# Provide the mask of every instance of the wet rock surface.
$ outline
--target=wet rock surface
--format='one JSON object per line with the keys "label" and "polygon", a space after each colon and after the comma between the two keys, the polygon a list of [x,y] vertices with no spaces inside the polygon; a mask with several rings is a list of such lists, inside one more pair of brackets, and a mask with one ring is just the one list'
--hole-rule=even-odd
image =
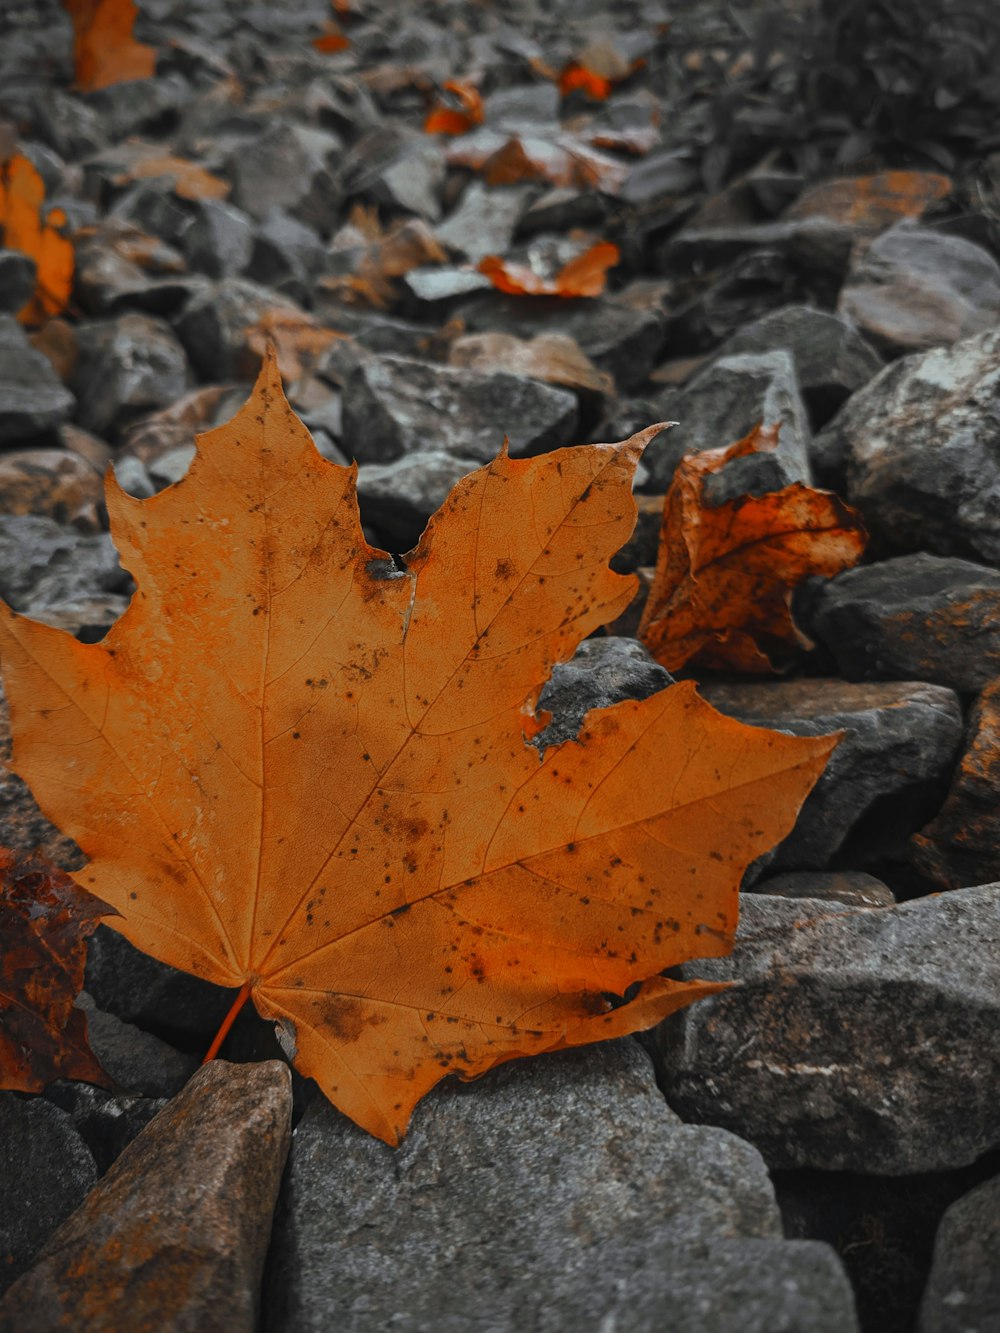
{"label": "wet rock surface", "polygon": [[[883,908],[863,909],[827,902],[744,895],[737,946],[732,958],[684,965],[684,975],[737,979],[740,985],[669,1019],[658,1031],[667,1100],[686,1118],[732,1127],[757,1145],[772,1168],[808,1167],[899,1175],[961,1167],[1000,1145],[997,1087],[1000,980],[997,945],[1000,887],[992,884]],[[964,1110],[960,1118],[952,1113],[957,1098]]]}
{"label": "wet rock surface", "polygon": [[387,1323],[411,1330],[530,1327],[540,1329],[597,1328],[622,1318],[635,1330],[661,1327],[664,1308],[677,1308],[679,1328],[723,1330],[807,1327],[833,1331],[855,1327],[850,1294],[831,1249],[784,1242],[763,1165],[756,1153],[732,1134],[682,1124],[658,1095],[648,1057],[628,1040],[506,1067],[467,1087],[458,1084],[437,1089],[419,1108],[405,1144],[396,1153],[363,1134],[330,1107],[316,1102],[296,1129],[273,1241],[265,1327],[370,1329]]}

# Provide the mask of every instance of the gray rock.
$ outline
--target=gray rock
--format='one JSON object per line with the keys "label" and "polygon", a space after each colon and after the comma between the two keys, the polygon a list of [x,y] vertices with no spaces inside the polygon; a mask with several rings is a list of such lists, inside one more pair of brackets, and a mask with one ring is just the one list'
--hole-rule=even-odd
{"label": "gray rock", "polygon": [[182,109],[193,96],[192,86],[177,70],[142,79],[133,79],[111,84],[86,95],[88,104],[99,112],[111,138],[116,141],[144,130],[158,130]]}
{"label": "gray rock", "polygon": [[361,464],[358,471],[357,486],[363,522],[370,524],[393,551],[404,552],[415,547],[428,520],[444,501],[456,482],[480,466],[477,460],[458,457],[440,450],[432,451],[418,450],[388,463]]}
{"label": "gray rock", "polygon": [[962,739],[962,714],[955,693],[944,687],[916,682],[852,685],[836,679],[805,679],[763,683],[703,684],[700,691],[715,708],[748,723],[808,736],[845,732],[815,787],[805,801],[793,832],[762,860],[770,871],[850,868],[866,864],[871,857],[899,853],[908,839],[933,813],[942,797]]}
{"label": "gray rock", "polygon": [[847,270],[852,248],[857,234],[849,225],[821,218],[809,218],[724,227],[684,229],[664,243],[659,255],[659,265],[663,271],[676,274],[702,269],[718,269],[756,254],[771,252],[804,267],[817,270],[838,283]]}
{"label": "gray rock", "polygon": [[213,279],[219,279],[237,276],[243,272],[250,259],[253,244],[251,219],[247,213],[227,202],[216,200],[201,200],[194,204],[192,215],[180,237],[180,244],[191,267]]}
{"label": "gray rock", "polygon": [[722,357],[703,369],[683,389],[667,391],[655,400],[656,419],[678,422],[658,449],[650,451],[645,460],[650,475],[645,489],[662,493],[669,487],[677,463],[684,454],[734,444],[758,424],[780,425],[777,449],[772,453],[761,453],[736,459],[706,481],[705,494],[709,504],[719,504],[746,493],[758,494],[783,488],[794,481],[810,481],[809,449],[811,437],[806,410],[799,392],[793,360],[786,350],[774,350],[769,352]]}
{"label": "gray rock", "polygon": [[143,462],[133,454],[122,454],[115,460],[114,469],[117,482],[126,493],[140,499],[148,498],[156,492],[156,486]]}
{"label": "gray rock", "polygon": [[840,294],[839,307],[881,349],[890,354],[906,353],[946,344],[980,333],[1000,323],[1000,266],[986,249],[960,237],[923,228],[905,220],[877,237],[855,257]]}
{"label": "gray rock", "polygon": [[152,1029],[166,1038],[187,1046],[198,1044],[206,1048],[228,1012],[233,998],[233,993],[166,965],[138,950],[116,932],[102,924],[89,939],[84,986],[98,1008],[138,1027]]}
{"label": "gray rock", "polygon": [[709,997],[656,1029],[663,1059],[661,1073],[668,1101],[687,1119],[724,1126],[757,1145],[772,1168],[802,1167],[892,1175],[944,1170],[970,1163],[1000,1142],[1000,885],[992,884],[914,900],[890,908],[852,909],[834,903],[743,895],[736,950],[731,958],[683,965],[683,976],[739,980],[737,988]]}
{"label": "gray rock", "polygon": [[0,448],[7,448],[36,438],[53,430],[70,417],[75,404],[75,398],[59,379],[47,358],[31,346],[23,329],[11,315],[0,314]]}
{"label": "gray rock", "polygon": [[0,1205],[0,1293],[29,1267],[40,1247],[83,1200],[98,1178],[94,1159],[67,1113],[42,1098],[26,1099],[12,1092],[0,1092]]}
{"label": "gray rock", "polygon": [[[664,1104],[639,1045],[627,1041],[516,1063],[469,1084],[442,1084],[420,1106],[402,1148],[395,1151],[361,1132],[328,1106],[316,1102],[299,1123],[275,1224],[265,1327],[276,1330],[393,1328],[409,1333],[627,1328],[642,1333],[663,1328],[664,1309],[671,1311],[671,1328],[733,1333],[748,1327],[773,1331],[811,1328],[820,1293],[830,1302],[828,1321],[814,1327],[840,1331],[855,1328],[848,1284],[827,1247],[809,1247],[808,1251],[780,1240],[780,1227],[766,1175],[755,1153],[733,1136],[680,1123]],[[736,1322],[739,1308],[754,1308],[757,1322]],[[687,1322],[673,1323],[692,1299]]]}
{"label": "gray rock", "polygon": [[122,593],[129,587],[129,577],[120,567],[116,550],[108,534],[85,535],[45,517],[25,515],[21,516],[0,516],[0,594],[15,610],[24,611],[31,604],[51,598],[69,600],[73,597],[92,596],[96,593]]}
{"label": "gray rock", "polygon": [[45,1093],[46,1100],[69,1115],[73,1124],[93,1156],[98,1176],[104,1175],[123,1150],[148,1124],[163,1107],[165,1099],[138,1096],[124,1093],[112,1093],[89,1084],[66,1080],[60,1080],[48,1086]]}
{"label": "gray rock", "polygon": [[443,149],[432,139],[421,135],[401,141],[388,158],[355,178],[354,189],[367,194],[378,203],[396,209],[415,213],[431,221],[437,221],[441,214],[440,194],[444,182],[446,167]]}
{"label": "gray rock", "polygon": [[203,380],[212,382],[253,377],[261,357],[250,348],[248,332],[264,315],[281,312],[302,315],[301,309],[293,302],[257,284],[234,278],[227,278],[196,293],[177,319],[175,327],[193,365]]}
{"label": "gray rock", "polygon": [[[109,216],[77,242],[74,293],[82,309],[92,315],[108,315],[121,309],[133,313],[137,308],[157,315],[171,313],[182,305],[198,281],[187,273],[183,256],[171,246],[147,234],[125,219]],[[142,264],[131,257],[132,250],[144,256]],[[157,190],[155,197],[165,199],[166,195]]]}
{"label": "gray rock", "polygon": [[630,638],[610,636],[583,640],[570,661],[556,664],[539,697],[537,712],[548,711],[553,719],[534,741],[540,749],[576,738],[587,712],[592,709],[609,707],[625,699],[645,699],[672,683],[671,674],[653,660],[640,642]]}
{"label": "gray rock", "polygon": [[813,444],[814,456],[824,476],[847,475],[847,498],[860,509],[871,534],[891,554],[923,549],[939,555],[956,555],[1000,565],[1000,327],[946,347],[907,356],[887,367],[864,388],[853,395]]}
{"label": "gray rock", "polygon": [[275,209],[256,227],[247,274],[252,280],[277,289],[297,301],[306,302],[310,299],[313,278],[323,264],[324,246],[314,230],[280,210]]}
{"label": "gray rock", "polygon": [[290,1137],[291,1097],[289,1067],[274,1061],[252,1065],[232,1065],[215,1060],[203,1068],[125,1150],[79,1208],[47,1243],[31,1269],[10,1288],[0,1308],[0,1330],[53,1329],[65,1325],[86,1308],[88,1329],[109,1331],[149,1324],[179,1330],[253,1329],[257,1319],[260,1283],[274,1207]]}
{"label": "gray rock", "polygon": [[1000,571],[967,561],[922,553],[886,560],[844,572],[829,580],[812,580],[795,598],[795,617],[806,633],[820,644],[836,664],[837,672],[850,680],[895,678],[929,680],[962,692],[978,692],[1000,674]]}
{"label": "gray rock", "polygon": [[665,322],[665,345],[674,355],[689,356],[710,351],[764,313],[782,308],[791,302],[816,301],[829,305],[835,293],[822,291],[822,284],[806,284],[789,257],[777,250],[761,249],[743,254],[718,271],[693,276],[682,283],[669,308]]}
{"label": "gray rock", "polygon": [[0,249],[0,315],[16,315],[28,301],[35,290],[36,276],[36,264],[31,257],[17,250]]}
{"label": "gray rock", "polygon": [[527,191],[524,187],[488,188],[474,179],[468,185],[457,207],[433,230],[437,240],[473,263],[477,263],[487,254],[506,254],[521,215],[527,203]]}
{"label": "gray rock", "polygon": [[851,323],[841,315],[803,305],[789,305],[768,313],[735,333],[718,349],[717,357],[785,351],[792,357],[798,386],[808,409],[811,425],[817,429],[826,423],[850,395],[862,387],[883,368],[882,360]]}
{"label": "gray rock", "polygon": [[896,900],[891,890],[881,881],[867,873],[854,871],[824,872],[805,871],[777,874],[758,881],[753,885],[752,892],[767,896],[817,900],[867,908],[892,906]]}
{"label": "gray rock", "polygon": [[485,291],[492,288],[489,277],[466,265],[428,265],[411,269],[400,279],[417,302],[433,310],[435,303],[454,299],[478,291]]}
{"label": "gray rock", "polygon": [[195,444],[181,445],[167,451],[150,461],[148,468],[148,474],[156,490],[176,483],[186,474],[195,455]]}
{"label": "gray rock", "polygon": [[233,202],[251,216],[262,220],[275,208],[285,210],[321,233],[327,233],[335,223],[339,202],[339,191],[334,170],[341,151],[341,140],[330,132],[277,120],[255,138],[238,144],[228,157],[228,174],[233,183]]}
{"label": "gray rock", "polygon": [[81,425],[99,435],[112,437],[141,412],[167,406],[183,395],[190,386],[188,362],[183,348],[166,323],[152,316],[130,313],[115,318],[77,326],[78,358],[72,379],[78,398],[77,419]]}
{"label": "gray rock", "polygon": [[89,1044],[102,1067],[122,1090],[144,1097],[169,1098],[179,1092],[198,1067],[198,1060],[194,1056],[181,1053],[154,1035],[97,1008],[91,996],[84,990],[75,1004],[87,1012],[87,1029]]}
{"label": "gray rock", "polygon": [[917,1333],[995,1333],[1000,1324],[1000,1177],[995,1177],[978,1186],[949,1207],[940,1224],[935,1241],[932,1267],[918,1317]]}
{"label": "gray rock", "polygon": [[33,108],[33,122],[39,135],[66,160],[77,161],[105,147],[108,141],[108,135],[103,116],[96,107],[90,105],[81,97],[71,95],[60,88],[50,85],[35,100]]}
{"label": "gray rock", "polygon": [[530,203],[520,220],[518,229],[522,234],[542,230],[568,231],[574,227],[599,228],[607,216],[608,206],[604,197],[590,190],[583,190],[570,187],[554,187]]}
{"label": "gray rock", "polygon": [[659,359],[663,341],[663,321],[656,312],[614,303],[607,299],[523,298],[491,293],[472,298],[457,309],[456,315],[463,320],[468,332],[505,332],[527,340],[541,333],[563,333],[574,339],[586,355],[601,369],[611,374],[620,389],[627,390],[642,385]]}
{"label": "gray rock", "polygon": [[388,462],[418,450],[442,451],[461,459],[493,460],[507,434],[513,454],[537,454],[572,442],[578,421],[576,396],[566,390],[523,377],[501,373],[492,375],[389,356],[363,355],[346,379],[343,394],[343,433],[345,450],[365,462]]}
{"label": "gray rock", "polygon": [[109,216],[134,223],[144,231],[172,244],[177,244],[190,219],[189,213],[183,202],[172,192],[163,189],[162,182],[155,180],[141,180],[132,186],[118,199],[109,211]]}

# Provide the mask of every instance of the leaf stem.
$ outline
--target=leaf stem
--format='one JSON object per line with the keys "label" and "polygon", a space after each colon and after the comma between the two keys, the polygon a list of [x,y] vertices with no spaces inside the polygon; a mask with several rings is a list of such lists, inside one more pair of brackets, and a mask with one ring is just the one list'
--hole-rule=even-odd
{"label": "leaf stem", "polygon": [[216,1057],[237,1016],[245,1004],[250,995],[253,983],[248,979],[243,984],[212,1042],[203,1060],[203,1064],[207,1064]]}

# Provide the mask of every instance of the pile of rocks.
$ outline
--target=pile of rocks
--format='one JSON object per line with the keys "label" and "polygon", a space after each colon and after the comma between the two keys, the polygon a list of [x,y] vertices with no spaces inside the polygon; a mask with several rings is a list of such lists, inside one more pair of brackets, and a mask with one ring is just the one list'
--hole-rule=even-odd
{"label": "pile of rocks", "polygon": [[[813,183],[768,160],[706,198],[697,168],[698,105],[685,99],[690,55],[733,34],[711,5],[646,5],[433,5],[411,11],[371,0],[336,55],[312,49],[330,10],[325,0],[252,7],[209,0],[141,0],[138,34],[159,52],[156,78],[72,93],[71,24],[59,5],[0,11],[0,103],[75,238],[77,272],[70,311],[36,331],[15,320],[36,278],[21,254],[0,250],[0,592],[14,607],[95,641],[125,608],[132,587],[107,534],[101,475],[110,463],[127,492],[147,497],[185,474],[195,433],[228,419],[246,395],[267,336],[275,339],[289,397],[328,459],[358,461],[362,513],[373,542],[406,551],[456,479],[494,455],[505,433],[519,454],[623,436],[658,419],[680,422],[644,459],[637,482],[643,521],[618,564],[628,570],[653,563],[660,501],[683,452],[734,442],[762,419],[782,427],[775,454],[743,461],[739,487],[766,491],[798,479],[837,490],[861,511],[873,542],[861,568],[798,590],[795,615],[816,646],[790,680],[702,680],[703,694],[724,713],[801,734],[845,733],[793,831],[748,877],[736,954],[684,970],[739,983],[671,1020],[652,1036],[503,1068],[470,1087],[443,1085],[424,1102],[398,1152],[364,1136],[281,1065],[213,1064],[188,1081],[231,997],[144,958],[103,928],[91,944],[86,996],[93,1047],[121,1091],[58,1083],[41,1098],[0,1092],[0,1288],[13,1284],[0,1328],[51,1327],[59,1309],[79,1308],[81,1259],[108,1282],[94,1297],[94,1327],[128,1327],[112,1288],[136,1295],[151,1256],[170,1255],[141,1299],[182,1326],[291,1328],[783,1330],[911,1330],[987,1330],[1000,1320],[996,1267],[1000,1134],[1000,232],[953,181],[928,170]],[[591,638],[545,689],[555,740],[575,735],[586,709],[657,691],[668,679],[633,638]],[[622,249],[605,294],[588,300],[504,295],[476,267],[491,252],[548,272],[602,237]],[[597,45],[636,69],[603,104],[563,98],[544,74]],[[454,141],[420,129],[435,86],[472,75],[484,90],[484,124]],[[0,781],[0,840],[78,862],[10,774]],[[491,185],[465,162],[486,162],[514,138],[537,165],[525,178]],[[235,1062],[280,1055],[265,1025],[242,1018],[226,1051]],[[158,1215],[142,1246],[110,1257],[110,1235]],[[219,1182],[210,1214],[197,1212],[206,1180]]]}

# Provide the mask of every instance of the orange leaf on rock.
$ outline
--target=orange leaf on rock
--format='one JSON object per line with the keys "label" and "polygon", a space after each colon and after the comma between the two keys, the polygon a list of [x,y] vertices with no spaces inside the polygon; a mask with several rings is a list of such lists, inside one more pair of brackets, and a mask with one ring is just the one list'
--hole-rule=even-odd
{"label": "orange leaf on rock", "polygon": [[955,188],[950,178],[942,174],[922,171],[890,170],[864,176],[846,177],[823,182],[808,189],[786,210],[785,217],[791,219],[819,217],[864,228],[882,229],[904,218],[918,218],[933,204],[949,196]]}
{"label": "orange leaf on rock", "polygon": [[443,83],[443,89],[453,95],[460,102],[458,107],[440,104],[431,110],[424,123],[424,132],[429,133],[443,133],[451,135],[461,135],[483,121],[483,101],[478,91],[473,85],[457,80],[448,80]]}
{"label": "orange leaf on rock", "polygon": [[0,162],[0,240],[5,248],[19,251],[30,256],[36,263],[36,290],[18,314],[18,319],[24,324],[39,324],[65,310],[71,294],[74,269],[74,253],[72,243],[59,231],[67,219],[61,209],[51,209],[47,217],[43,216],[45,189],[41,176],[28,158],[15,153]]}
{"label": "orange leaf on rock", "polygon": [[63,0],[64,7],[72,19],[74,30],[74,58],[77,87],[87,93],[121,82],[152,77],[155,73],[156,55],[154,48],[137,41],[133,35],[133,27],[138,12],[135,0]]}
{"label": "orange leaf on rock", "polygon": [[613,86],[610,80],[576,62],[570,62],[563,70],[559,78],[558,85],[561,95],[566,96],[575,91],[581,91],[594,100],[606,100],[610,95]]}
{"label": "orange leaf on rock", "polygon": [[172,155],[155,153],[138,156],[127,172],[116,177],[115,184],[124,184],[129,181],[164,177],[172,179],[174,192],[178,197],[190,200],[222,199],[227,197],[231,188],[228,182],[210,172],[198,163]]}
{"label": "orange leaf on rock", "polygon": [[583,1044],[646,1028],[718,985],[667,979],[660,973],[687,958],[729,951],[744,866],[786,834],[835,741],[771,733],[719,715],[686,684],[588,714],[577,740],[544,748],[533,706],[552,667],[631,600],[635,580],[612,573],[607,562],[633,528],[632,471],[654,427],[621,444],[590,445],[517,461],[504,454],[457,483],[402,570],[362,536],[353,469],[325,462],[286,402],[270,357],[246,406],[232,422],[203,436],[185,479],[143,502],[107,482],[112,534],[138,587],[127,612],[96,645],[2,610],[0,651],[11,708],[15,770],[30,783],[44,812],[77,840],[90,861],[75,877],[121,910],[114,928],[162,961],[250,995],[261,1014],[274,1020],[295,1062],[348,1116],[392,1144],[401,1137],[416,1101],[449,1072],[470,1079],[511,1058]]}
{"label": "orange leaf on rock", "polygon": [[670,671],[689,663],[754,672],[770,672],[789,662],[807,643],[793,624],[789,599],[794,586],[809,575],[831,576],[855,564],[864,550],[866,535],[860,516],[831,492],[815,490],[800,482],[761,496],[743,496],[712,507],[704,495],[705,480],[732,459],[777,446],[778,427],[758,428],[732,446],[689,455],[681,459],[665,500],[657,565],[638,633],[650,652]]}
{"label": "orange leaf on rock", "polygon": [[348,336],[317,324],[311,316],[291,311],[273,310],[267,312],[253,325],[246,330],[246,345],[259,358],[265,354],[269,345],[273,346],[280,374],[289,381],[298,381],[312,372],[319,357],[334,341]]}
{"label": "orange leaf on rock", "polygon": [[565,298],[596,297],[605,289],[608,269],[619,263],[619,248],[611,242],[599,242],[565,264],[553,278],[547,278],[537,273],[527,265],[511,263],[496,255],[485,256],[477,267],[501,291],[512,295],[556,296]]}
{"label": "orange leaf on rock", "polygon": [[86,1015],[73,1004],[83,985],[87,938],[103,917],[115,914],[113,909],[76,885],[70,877],[37,853],[28,855],[0,847],[0,1089],[36,1093],[58,1078],[72,1078],[110,1087],[110,1083],[88,1046]]}

